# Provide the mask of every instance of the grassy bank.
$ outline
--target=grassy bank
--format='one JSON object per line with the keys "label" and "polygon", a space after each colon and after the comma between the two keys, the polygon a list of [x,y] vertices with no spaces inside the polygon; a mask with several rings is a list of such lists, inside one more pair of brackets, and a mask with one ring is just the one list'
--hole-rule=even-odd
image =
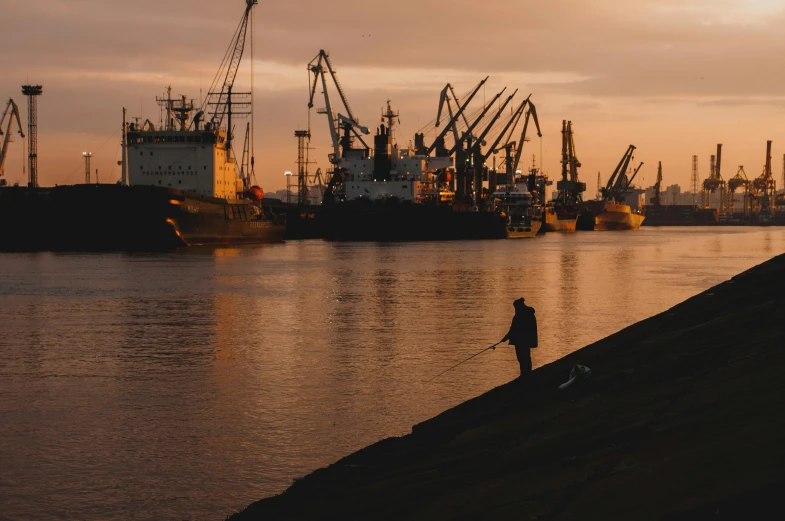
{"label": "grassy bank", "polygon": [[[511,382],[413,427],[411,435],[383,440],[303,478],[281,495],[259,501],[229,519],[233,521],[256,519],[566,519],[752,519],[781,510],[773,503],[785,486],[785,256],[779,256],[660,314],[634,325],[535,371],[531,389]],[[592,368],[590,384],[558,390],[575,362]]]}

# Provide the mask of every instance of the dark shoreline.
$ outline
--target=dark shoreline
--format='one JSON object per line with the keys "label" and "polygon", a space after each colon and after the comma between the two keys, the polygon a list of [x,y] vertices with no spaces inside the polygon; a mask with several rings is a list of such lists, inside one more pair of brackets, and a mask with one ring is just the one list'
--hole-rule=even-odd
{"label": "dark shoreline", "polygon": [[[785,382],[781,368],[785,368],[785,255],[778,256],[678,305],[536,370],[529,390],[512,381],[413,427],[411,435],[382,440],[298,481],[282,494],[256,502],[230,520],[266,519],[671,519],[675,520],[759,518],[774,510],[781,491],[785,489]],[[591,384],[558,391],[575,362],[592,368]]]}

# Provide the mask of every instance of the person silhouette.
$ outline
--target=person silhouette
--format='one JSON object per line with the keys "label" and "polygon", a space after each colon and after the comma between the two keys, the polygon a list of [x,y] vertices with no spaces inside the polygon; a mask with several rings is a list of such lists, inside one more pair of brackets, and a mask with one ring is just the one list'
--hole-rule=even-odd
{"label": "person silhouette", "polygon": [[529,376],[532,370],[532,363],[530,349],[538,347],[538,341],[537,324],[534,308],[527,306],[523,297],[513,301],[515,312],[509,331],[499,343],[507,341],[515,347],[516,356],[520,366],[520,379],[525,379]]}

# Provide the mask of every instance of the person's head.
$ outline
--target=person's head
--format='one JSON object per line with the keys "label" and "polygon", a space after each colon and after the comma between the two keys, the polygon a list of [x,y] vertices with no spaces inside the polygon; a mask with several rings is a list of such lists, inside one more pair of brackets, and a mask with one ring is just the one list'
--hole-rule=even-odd
{"label": "person's head", "polygon": [[521,297],[513,302],[514,308],[517,310],[522,308],[525,307],[525,301],[523,297]]}

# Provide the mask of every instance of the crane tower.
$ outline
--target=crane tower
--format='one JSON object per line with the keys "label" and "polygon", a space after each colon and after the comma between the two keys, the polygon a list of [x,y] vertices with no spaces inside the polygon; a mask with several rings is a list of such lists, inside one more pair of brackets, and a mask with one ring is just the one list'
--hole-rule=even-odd
{"label": "crane tower", "polygon": [[24,85],[22,88],[22,94],[28,97],[28,123],[29,151],[28,186],[34,188],[38,186],[37,153],[37,97],[42,94],[42,85]]}

